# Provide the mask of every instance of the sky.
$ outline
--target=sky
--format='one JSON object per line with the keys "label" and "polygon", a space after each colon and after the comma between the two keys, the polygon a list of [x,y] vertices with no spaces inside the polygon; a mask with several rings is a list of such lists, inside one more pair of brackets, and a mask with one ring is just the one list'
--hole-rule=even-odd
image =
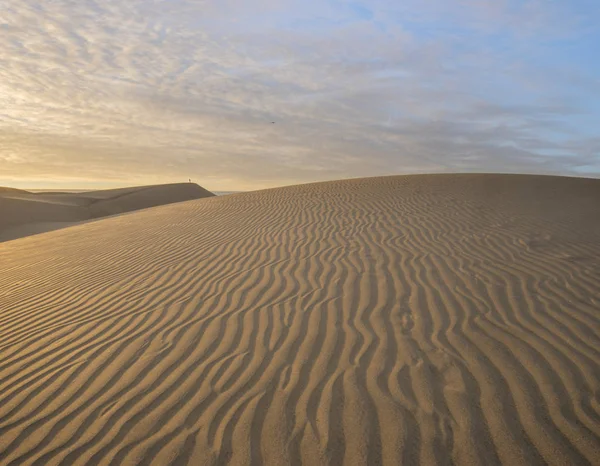
{"label": "sky", "polygon": [[537,173],[600,177],[600,3],[596,0],[218,0],[0,0],[0,185],[24,188],[96,188],[176,182],[192,180],[211,190],[248,190],[315,181],[377,175],[450,172]]}

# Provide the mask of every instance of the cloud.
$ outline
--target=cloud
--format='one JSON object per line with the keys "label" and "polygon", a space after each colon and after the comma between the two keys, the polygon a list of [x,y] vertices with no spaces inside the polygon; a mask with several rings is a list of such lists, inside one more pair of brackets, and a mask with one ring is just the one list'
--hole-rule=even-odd
{"label": "cloud", "polygon": [[[558,2],[473,1],[325,1],[191,1],[102,0],[40,2],[9,0],[0,21],[0,182],[61,179],[67,182],[145,183],[193,178],[214,189],[243,189],[342,177],[430,171],[496,171],[562,173],[600,173],[597,138],[572,123],[586,117],[597,120],[600,111],[591,104],[598,81],[590,70],[576,67],[550,81],[543,78],[544,69],[562,69],[561,63],[530,64],[548,42],[585,35],[588,18]],[[585,102],[573,98],[574,92],[591,97]]]}

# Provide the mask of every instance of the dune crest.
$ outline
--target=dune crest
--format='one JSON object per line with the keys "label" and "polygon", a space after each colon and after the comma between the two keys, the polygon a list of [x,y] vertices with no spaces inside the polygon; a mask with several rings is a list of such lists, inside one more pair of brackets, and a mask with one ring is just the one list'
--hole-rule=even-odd
{"label": "dune crest", "polygon": [[66,227],[84,221],[102,217],[161,205],[213,196],[213,194],[194,183],[171,184],[73,193],[52,192],[44,193],[32,193],[21,190],[0,187],[0,242]]}
{"label": "dune crest", "polygon": [[510,175],[417,175],[317,183],[163,206],[0,244],[0,463],[47,465],[145,464],[468,465],[593,465],[600,457],[600,261],[600,180]]}

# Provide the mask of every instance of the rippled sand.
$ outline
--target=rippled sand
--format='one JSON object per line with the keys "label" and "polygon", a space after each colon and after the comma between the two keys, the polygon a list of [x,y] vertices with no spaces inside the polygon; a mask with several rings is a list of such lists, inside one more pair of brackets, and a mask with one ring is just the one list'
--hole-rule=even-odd
{"label": "rippled sand", "polygon": [[504,175],[420,175],[328,182],[197,200],[142,211],[0,244],[0,463],[48,465],[141,464],[247,464],[562,465],[599,464],[600,445],[600,180]]}

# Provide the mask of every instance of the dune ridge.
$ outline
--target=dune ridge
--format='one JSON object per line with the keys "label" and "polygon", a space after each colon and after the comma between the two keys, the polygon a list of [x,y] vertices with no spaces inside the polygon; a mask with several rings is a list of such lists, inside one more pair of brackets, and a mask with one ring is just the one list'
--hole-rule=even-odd
{"label": "dune ridge", "polygon": [[0,244],[0,463],[8,465],[181,464],[255,464],[594,465],[600,457],[600,254],[600,180],[504,175],[415,175],[319,183],[206,199],[159,207]]}
{"label": "dune ridge", "polygon": [[213,196],[213,194],[194,183],[170,184],[74,193],[58,192],[36,193],[10,188],[0,188],[0,241],[5,241],[66,227],[79,222],[151,207],[189,200]]}

